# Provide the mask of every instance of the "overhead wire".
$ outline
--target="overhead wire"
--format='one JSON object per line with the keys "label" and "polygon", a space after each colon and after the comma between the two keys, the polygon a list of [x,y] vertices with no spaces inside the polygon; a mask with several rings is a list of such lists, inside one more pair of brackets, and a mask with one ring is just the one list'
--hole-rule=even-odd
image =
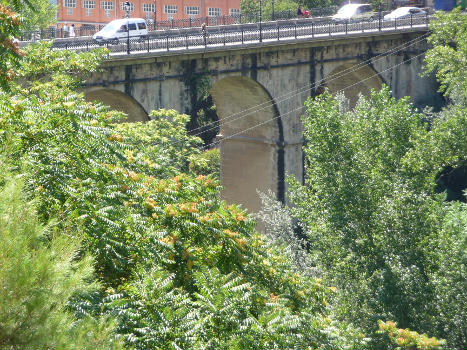
{"label": "overhead wire", "polygon": [[[257,124],[225,137],[218,141],[212,143],[207,146],[216,145],[221,142],[232,138],[246,132],[255,128],[266,124],[275,120],[289,115],[294,112],[303,108],[304,107],[300,106],[289,111],[283,114],[269,119],[263,122]],[[388,68],[380,72],[381,73],[385,72],[406,63],[410,61],[423,55],[426,51],[425,49],[423,52]],[[339,90],[335,93],[338,93],[361,83],[374,77],[380,73],[376,73],[368,77]],[[202,149],[207,149],[208,147],[206,146]]]}
{"label": "overhead wire", "polygon": [[[386,56],[394,52],[400,51],[416,44],[424,39],[430,33],[426,33],[418,37],[385,52],[384,52],[337,73],[325,77],[310,85],[305,85],[296,90],[268,100],[257,105],[244,109],[243,110],[232,114],[222,119],[222,123],[231,123],[270,107],[272,103],[276,102],[277,105],[306,92],[320,85],[324,82],[329,82],[343,77],[359,70],[366,66],[368,63]],[[206,132],[213,130],[217,128],[218,121],[215,121],[191,130],[192,131],[202,130],[196,133],[191,133],[192,136],[198,136]],[[214,125],[211,127],[205,128],[210,125]]]}

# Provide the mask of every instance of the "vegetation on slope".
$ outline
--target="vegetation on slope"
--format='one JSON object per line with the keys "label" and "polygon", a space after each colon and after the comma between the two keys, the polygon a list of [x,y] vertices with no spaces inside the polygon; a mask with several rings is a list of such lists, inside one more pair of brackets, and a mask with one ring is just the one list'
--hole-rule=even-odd
{"label": "vegetation on slope", "polygon": [[[1,346],[20,349],[40,347],[73,348],[119,348],[152,349],[291,349],[438,348],[444,343],[409,330],[396,329],[394,323],[445,338],[450,348],[466,347],[466,257],[464,248],[467,241],[465,204],[445,201],[436,191],[436,176],[448,166],[457,167],[467,160],[465,139],[466,121],[465,105],[458,103],[430,118],[415,111],[406,100],[395,101],[386,88],[361,101],[353,111],[345,110],[339,101],[326,94],[308,103],[304,120],[308,169],[306,186],[292,185],[293,220],[284,208],[271,203],[262,218],[268,224],[265,236],[255,233],[255,222],[243,209],[220,200],[215,152],[203,158],[198,150],[201,140],[186,133],[187,116],[171,110],[152,111],[150,123],[114,124],[124,116],[98,103],[87,103],[78,89],[86,75],[96,70],[107,52],[101,49],[91,54],[50,50],[45,43],[28,48],[22,62],[13,47],[1,52],[5,68],[0,78],[5,88],[0,91],[0,211],[2,248],[0,271],[1,290],[6,293],[0,311]],[[293,221],[300,221],[308,241],[293,237]],[[377,332],[378,318],[380,331],[389,334],[385,339]]]}

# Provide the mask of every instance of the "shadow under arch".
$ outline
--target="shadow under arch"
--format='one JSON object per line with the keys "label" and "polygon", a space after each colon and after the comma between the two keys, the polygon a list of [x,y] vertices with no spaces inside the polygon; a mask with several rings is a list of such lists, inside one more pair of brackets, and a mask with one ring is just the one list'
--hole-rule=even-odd
{"label": "shadow under arch", "polygon": [[333,95],[342,91],[349,100],[350,106],[354,107],[358,100],[359,94],[366,96],[370,96],[370,90],[373,89],[379,90],[384,82],[379,75],[374,69],[367,65],[363,65],[360,63],[346,63],[341,65],[340,65],[334,69],[329,73],[329,79],[325,78],[325,85]]}
{"label": "shadow under arch", "polygon": [[220,143],[222,196],[228,202],[241,204],[252,212],[258,212],[261,208],[261,203],[256,190],[265,192],[269,189],[276,193],[278,200],[284,201],[284,142],[282,122],[277,108],[271,96],[265,88],[257,82],[247,77],[225,77],[214,83],[210,92],[217,109],[220,131],[218,137],[221,141]]}
{"label": "shadow under arch", "polygon": [[85,99],[90,102],[97,101],[101,102],[109,106],[114,110],[117,110],[126,113],[128,117],[122,122],[144,122],[150,120],[147,113],[137,100],[126,94],[117,90],[105,88],[96,88],[98,89],[86,90],[85,93]]}

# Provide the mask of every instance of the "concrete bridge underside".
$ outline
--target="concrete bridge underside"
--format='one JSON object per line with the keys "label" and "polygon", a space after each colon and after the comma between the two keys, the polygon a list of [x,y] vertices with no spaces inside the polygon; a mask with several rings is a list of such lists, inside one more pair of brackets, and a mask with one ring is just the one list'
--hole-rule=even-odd
{"label": "concrete bridge underside", "polygon": [[270,189],[275,192],[279,200],[284,200],[286,189],[284,177],[291,174],[301,181],[304,176],[302,150],[302,129],[300,117],[303,113],[303,104],[306,98],[321,93],[325,86],[333,93],[342,92],[349,98],[351,105],[356,104],[359,94],[368,95],[370,90],[379,88],[382,83],[389,85],[396,99],[408,95],[415,105],[423,106],[441,102],[434,77],[420,77],[424,51],[428,46],[422,36],[427,32],[408,32],[374,36],[362,34],[361,38],[330,40],[317,40],[312,42],[263,44],[256,47],[227,49],[220,47],[197,53],[171,52],[167,54],[113,57],[105,63],[103,72],[97,73],[89,80],[84,94],[88,100],[99,100],[128,114],[130,121],[147,120],[147,111],[162,108],[172,108],[191,115],[199,86],[197,82],[202,77],[209,77],[210,93],[216,106],[220,123],[221,181],[224,188],[223,195],[228,202],[240,203],[253,212],[258,211],[261,205],[256,192]]}

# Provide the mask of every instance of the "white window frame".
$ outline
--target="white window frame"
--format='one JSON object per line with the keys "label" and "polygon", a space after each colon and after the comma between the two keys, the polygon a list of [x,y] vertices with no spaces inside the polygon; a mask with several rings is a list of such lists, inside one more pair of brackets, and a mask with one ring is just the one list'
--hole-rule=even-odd
{"label": "white window frame", "polygon": [[[135,10],[135,6],[134,3],[130,2],[130,12],[133,12]],[[122,11],[126,11],[125,8],[125,2],[122,2],[121,5],[121,9]]]}
{"label": "white window frame", "polygon": [[199,15],[200,10],[199,6],[185,6],[184,9],[185,14],[190,16],[190,17]]}
{"label": "white window frame", "polygon": [[222,12],[221,13],[221,8],[216,8],[208,7],[207,10],[207,16],[210,17],[217,17],[221,16]]}
{"label": "white window frame", "polygon": [[78,1],[74,0],[63,0],[64,7],[69,8],[76,8],[76,2]]}
{"label": "white window frame", "polygon": [[95,9],[95,1],[93,0],[82,0],[82,7],[86,9]]}
{"label": "white window frame", "polygon": [[101,9],[103,9],[105,11],[110,11],[114,10],[114,3],[111,1],[101,1],[100,4]]}
{"label": "white window frame", "polygon": [[92,16],[93,9],[95,9],[95,1],[93,0],[82,0],[82,6],[85,10],[85,15],[89,17],[90,16]]}
{"label": "white window frame", "polygon": [[[177,14],[178,12],[178,6],[176,5],[164,5],[163,9],[163,13],[165,13],[169,15]],[[173,19],[173,16],[172,17]]]}
{"label": "white window frame", "polygon": [[241,14],[241,10],[239,9],[229,9],[229,15],[232,16],[239,16]]}
{"label": "white window frame", "polygon": [[155,11],[155,4],[153,3],[143,3],[142,6],[142,11],[146,13],[154,13]]}

